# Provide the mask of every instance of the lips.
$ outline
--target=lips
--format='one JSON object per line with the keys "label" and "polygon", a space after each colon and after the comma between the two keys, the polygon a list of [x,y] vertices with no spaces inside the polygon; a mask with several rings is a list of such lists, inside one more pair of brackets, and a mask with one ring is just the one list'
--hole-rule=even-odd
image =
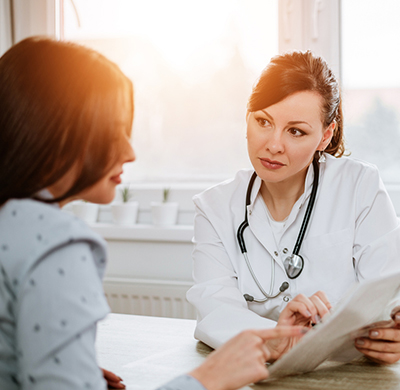
{"label": "lips", "polygon": [[260,158],[260,161],[263,166],[268,169],[276,170],[281,168],[285,166],[285,164],[279,161],[273,160],[271,160],[267,158]]}
{"label": "lips", "polygon": [[116,175],[111,177],[110,180],[116,183],[116,184],[120,184],[122,181],[121,176],[123,172],[121,171],[120,173]]}

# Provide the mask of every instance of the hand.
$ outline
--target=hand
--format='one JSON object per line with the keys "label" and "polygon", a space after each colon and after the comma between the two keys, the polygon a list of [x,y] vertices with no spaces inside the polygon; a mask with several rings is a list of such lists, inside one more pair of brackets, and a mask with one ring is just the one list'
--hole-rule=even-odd
{"label": "hand", "polygon": [[277,327],[273,329],[255,330],[248,330],[241,333],[213,352],[209,356],[202,365],[190,373],[196,379],[208,390],[233,390],[238,389],[248,384],[260,381],[268,377],[268,371],[265,364],[270,358],[270,354],[265,342],[271,338],[298,337],[305,333],[305,329],[301,327]]}
{"label": "hand", "polygon": [[319,291],[308,298],[302,294],[297,295],[292,301],[288,303],[284,310],[281,313],[278,320],[278,325],[287,326],[295,325],[310,326],[319,323],[321,319],[328,313],[332,307],[324,292]]}
{"label": "hand", "polygon": [[121,378],[115,374],[110,371],[103,369],[101,369],[103,373],[103,375],[107,383],[108,387],[108,388],[115,389],[125,389],[125,385],[122,383],[122,378]]}
{"label": "hand", "polygon": [[355,347],[369,359],[375,362],[383,364],[389,364],[394,363],[400,360],[400,308],[396,307],[391,313],[392,320],[389,327],[378,327],[369,330],[368,337],[363,337],[355,339]]}
{"label": "hand", "polygon": [[[332,307],[324,292],[319,291],[308,298],[302,294],[297,295],[285,308],[281,313],[276,326],[290,326],[297,325],[305,327],[309,327],[320,322],[323,317],[328,313]],[[270,363],[278,359],[295,345],[299,341],[300,337],[296,337],[286,338],[281,340],[277,339],[269,341],[267,344],[271,354]]]}

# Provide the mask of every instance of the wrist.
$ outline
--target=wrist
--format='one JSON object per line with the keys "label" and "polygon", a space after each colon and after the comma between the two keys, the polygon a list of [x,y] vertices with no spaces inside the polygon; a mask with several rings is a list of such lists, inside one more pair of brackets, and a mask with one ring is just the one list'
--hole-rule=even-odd
{"label": "wrist", "polygon": [[201,365],[192,371],[187,374],[191,376],[201,383],[203,387],[207,390],[228,390],[222,386],[220,378],[216,377],[213,372],[212,367],[208,367],[207,362],[206,362]]}

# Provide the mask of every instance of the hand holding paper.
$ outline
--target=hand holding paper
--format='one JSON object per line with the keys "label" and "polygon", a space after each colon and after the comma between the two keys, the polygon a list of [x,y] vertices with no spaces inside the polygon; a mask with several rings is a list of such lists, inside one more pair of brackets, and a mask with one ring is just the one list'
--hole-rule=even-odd
{"label": "hand holding paper", "polygon": [[397,362],[400,358],[400,307],[396,307],[391,314],[392,319],[388,321],[384,321],[372,324],[368,327],[367,333],[355,339],[355,347],[369,359],[378,363],[388,364]]}
{"label": "hand holding paper", "polygon": [[[306,327],[310,327],[314,324],[319,323],[321,319],[329,313],[331,306],[324,292],[320,291],[308,298],[302,294],[297,295],[285,308],[280,315],[276,326],[292,326],[294,325]],[[297,344],[301,337],[290,337],[292,338],[270,340],[267,345],[271,353],[270,363],[278,359]]]}
{"label": "hand holding paper", "polygon": [[[359,337],[359,332],[362,328],[381,320],[390,318],[390,313],[385,313],[389,304],[397,297],[400,289],[400,273],[385,277],[360,283],[347,294],[344,298],[334,309],[331,315],[325,317],[322,322],[315,327],[296,345],[279,360],[269,367],[271,378],[285,375],[310,371],[327,359],[339,361],[348,362],[361,355],[360,351],[355,348],[355,339]],[[393,323],[390,328],[373,328],[369,330],[368,337],[361,337],[365,342],[362,352],[377,361],[387,363],[393,362],[400,357],[400,332],[399,319],[396,313],[400,314],[398,307],[392,314]],[[371,332],[378,332],[377,338],[371,338]]]}

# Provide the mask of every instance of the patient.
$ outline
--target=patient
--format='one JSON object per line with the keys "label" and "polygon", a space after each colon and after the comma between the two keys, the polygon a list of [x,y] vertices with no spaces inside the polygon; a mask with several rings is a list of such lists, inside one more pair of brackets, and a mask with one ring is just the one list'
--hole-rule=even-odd
{"label": "patient", "polygon": [[[75,198],[97,203],[109,203],[114,197],[116,184],[120,184],[123,164],[134,161],[135,155],[129,143],[134,110],[132,85],[116,65],[94,51],[69,43],[62,43],[42,38],[29,38],[12,47],[0,60],[0,325],[0,388],[4,390],[25,389],[56,390],[71,389],[104,389],[108,385],[117,388],[125,388],[117,375],[105,370],[101,371],[96,362],[95,347],[96,323],[110,312],[101,287],[107,255],[105,242],[81,221],[59,209]],[[230,341],[214,353],[197,369],[171,382],[162,389],[236,389],[269,376],[264,362],[270,358],[265,340],[290,336],[300,336],[303,331],[300,327],[278,328],[269,330],[246,331]]]}

